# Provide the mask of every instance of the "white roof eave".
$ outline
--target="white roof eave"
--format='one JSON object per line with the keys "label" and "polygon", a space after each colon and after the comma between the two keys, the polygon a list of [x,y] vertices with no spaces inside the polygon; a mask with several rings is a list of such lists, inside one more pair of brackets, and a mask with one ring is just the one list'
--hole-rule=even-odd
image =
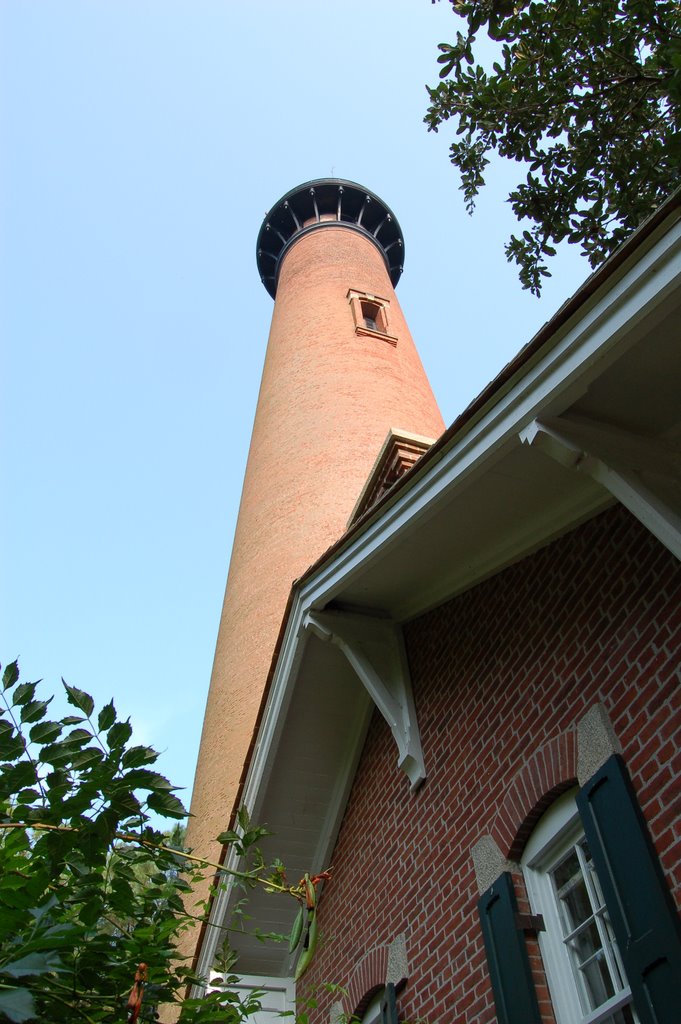
{"label": "white roof eave", "polygon": [[[396,619],[410,618],[470,586],[601,510],[614,499],[590,478],[579,478],[549,508],[545,497],[555,495],[561,469],[548,458],[522,444],[521,436],[539,416],[561,416],[577,405],[595,380],[603,378],[618,359],[645,336],[646,325],[681,305],[681,224],[677,213],[596,293],[444,447],[409,478],[390,500],[320,561],[294,587],[288,617],[243,792],[243,802],[256,819],[265,805],[271,780],[287,770],[282,737],[294,729],[291,710],[308,636],[304,627],[308,614],[334,606],[358,606],[357,595],[370,594],[382,574],[405,564],[405,556],[427,529],[443,522],[477,523],[481,511],[504,518],[504,496],[511,489],[536,506],[531,514],[521,514],[508,544],[468,553],[463,568],[444,566],[439,579],[417,592],[414,598],[395,596]],[[336,804],[319,824],[319,837],[309,856],[322,858],[332,849],[352,777],[336,789]],[[213,961],[217,928],[208,927],[201,951],[198,971],[207,973]],[[210,919],[215,923],[224,920],[230,895],[224,892],[215,900]],[[378,612],[386,609],[369,601],[368,607]],[[357,751],[348,762],[354,773]],[[322,717],[326,710],[321,703],[315,713]],[[325,866],[321,863],[310,863],[310,870]],[[414,587],[406,574],[405,589]]]}

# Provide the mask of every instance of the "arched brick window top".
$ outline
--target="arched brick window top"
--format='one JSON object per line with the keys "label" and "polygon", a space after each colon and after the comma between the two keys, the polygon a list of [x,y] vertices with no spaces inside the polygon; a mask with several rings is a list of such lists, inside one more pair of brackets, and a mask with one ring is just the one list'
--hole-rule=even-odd
{"label": "arched brick window top", "polygon": [[376,947],[364,954],[355,966],[347,983],[345,996],[340,1003],[340,1010],[345,1018],[361,1018],[378,990],[393,988],[392,1001],[394,1005],[394,992],[402,987],[409,977],[406,936],[402,933],[395,936],[392,942]]}
{"label": "arched brick window top", "polygon": [[570,729],[537,748],[516,775],[508,789],[494,821],[491,833],[504,857],[510,860],[518,860],[527,840],[538,820],[559,795],[577,784],[577,735],[575,729]]}
{"label": "arched brick window top", "polygon": [[385,945],[368,951],[355,966],[347,988],[347,994],[343,1000],[343,1008],[347,1017],[361,1017],[375,992],[385,986],[388,970],[389,946]]}

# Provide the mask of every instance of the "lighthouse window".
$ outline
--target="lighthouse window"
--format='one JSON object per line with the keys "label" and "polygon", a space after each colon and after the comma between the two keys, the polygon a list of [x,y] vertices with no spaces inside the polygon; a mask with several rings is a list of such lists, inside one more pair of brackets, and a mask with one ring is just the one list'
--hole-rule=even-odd
{"label": "lighthouse window", "polygon": [[389,333],[390,328],[389,317],[389,301],[380,297],[350,289],[347,296],[357,334],[371,336],[380,335],[382,339],[393,345],[397,345],[397,337]]}
{"label": "lighthouse window", "polygon": [[381,322],[381,308],[378,304],[370,302],[362,301],[361,306],[364,323],[364,326],[368,329],[385,333],[384,327]]}

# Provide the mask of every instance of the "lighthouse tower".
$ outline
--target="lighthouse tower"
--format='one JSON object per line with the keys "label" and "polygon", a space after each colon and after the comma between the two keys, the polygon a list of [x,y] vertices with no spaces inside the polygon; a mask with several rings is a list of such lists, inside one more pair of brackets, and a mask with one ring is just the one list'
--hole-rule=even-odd
{"label": "lighthouse tower", "polygon": [[220,853],[214,837],[226,828],[238,790],[291,585],[343,532],[390,430],[436,438],[445,427],[394,291],[402,270],[405,249],[399,224],[386,203],[358,184],[337,179],[319,179],[292,189],[268,212],[257,239],[257,262],[262,281],[275,303],[220,624],[193,791],[188,842],[195,852],[215,861]]}

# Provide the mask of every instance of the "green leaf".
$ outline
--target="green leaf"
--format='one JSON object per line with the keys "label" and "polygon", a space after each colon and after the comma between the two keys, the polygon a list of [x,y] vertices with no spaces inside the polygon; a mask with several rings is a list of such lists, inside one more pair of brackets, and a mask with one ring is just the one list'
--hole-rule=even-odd
{"label": "green leaf", "polygon": [[30,909],[30,913],[34,920],[36,925],[39,925],[50,911],[56,906],[58,902],[55,895],[50,895],[43,903],[36,907]]}
{"label": "green leaf", "polygon": [[91,746],[84,749],[74,754],[71,764],[73,769],[77,771],[82,771],[85,769],[91,768],[102,761],[104,757],[102,750],[97,747]]}
{"label": "green leaf", "polygon": [[69,786],[69,777],[62,769],[56,769],[47,775],[46,780],[50,790],[60,789]]}
{"label": "green leaf", "polygon": [[24,751],[24,743],[22,739],[15,731],[13,726],[8,722],[0,719],[0,760],[11,761],[20,757]]}
{"label": "green leaf", "polygon": [[26,789],[22,789],[18,794],[16,799],[19,804],[27,804],[40,799],[41,794],[38,790],[30,788]]}
{"label": "green leaf", "polygon": [[45,701],[38,700],[29,702],[22,707],[20,718],[22,723],[31,723],[36,722],[44,717],[47,708],[52,698]]}
{"label": "green leaf", "polygon": [[19,680],[19,674],[18,663],[15,659],[15,661],[7,665],[4,670],[2,679],[3,685],[3,689],[7,689],[14,685]]}
{"label": "green leaf", "polygon": [[25,1021],[35,1019],[35,1007],[33,997],[27,989],[14,989],[0,990],[0,1014],[4,1014],[13,1024],[21,1024]]}
{"label": "green leaf", "polygon": [[122,748],[127,742],[132,734],[132,728],[129,721],[115,723],[108,731],[107,736],[107,741],[110,748]]}
{"label": "green leaf", "polygon": [[17,960],[0,966],[0,972],[15,978],[46,973],[51,973],[59,970],[60,966],[59,958],[52,952],[46,953],[32,953]]}
{"label": "green leaf", "polygon": [[170,792],[151,792],[146,801],[149,808],[163,815],[178,818],[182,818],[186,816],[187,812],[180,800]]}
{"label": "green leaf", "polygon": [[26,760],[18,762],[2,773],[2,780],[3,788],[8,787],[10,792],[13,793],[25,788],[31,787],[36,781],[37,777],[35,768],[32,762]]}
{"label": "green leaf", "polygon": [[100,731],[106,731],[113,725],[116,719],[116,713],[113,701],[112,700],[100,710],[98,717],[98,727]]}
{"label": "green leaf", "polygon": [[29,735],[31,741],[38,744],[45,743],[51,743],[61,734],[62,728],[61,724],[57,722],[51,722],[41,722],[35,725],[30,731]]}
{"label": "green leaf", "polygon": [[24,855],[31,845],[25,829],[13,829],[4,837],[4,845],[3,849],[5,854],[10,853]]}
{"label": "green leaf", "polygon": [[91,716],[94,709],[94,701],[92,697],[84,691],[74,686],[70,686],[62,678],[62,682],[66,691],[68,703],[74,706],[84,713],[87,717]]}
{"label": "green leaf", "polygon": [[102,912],[102,900],[99,896],[94,896],[80,908],[78,916],[83,923],[88,926],[92,926],[96,924],[101,916]]}
{"label": "green leaf", "polygon": [[124,777],[125,783],[132,789],[145,789],[152,790],[171,791],[177,788],[172,786],[170,782],[162,774],[142,768],[129,770]]}
{"label": "green leaf", "polygon": [[125,818],[139,815],[141,804],[131,791],[126,790],[116,794],[111,801],[111,806],[121,818]]}
{"label": "green leaf", "polygon": [[238,843],[240,844],[241,838],[238,833],[237,833],[232,830],[228,830],[221,833],[217,836],[217,842],[218,842],[224,845]]}
{"label": "green leaf", "polygon": [[125,751],[121,759],[121,764],[123,768],[135,768],[146,764],[155,762],[158,758],[158,754],[153,748],[145,746],[134,746]]}
{"label": "green leaf", "polygon": [[82,728],[77,728],[71,730],[64,739],[63,742],[72,746],[74,745],[81,746],[84,742],[88,742],[93,738],[92,734],[89,730]]}
{"label": "green leaf", "polygon": [[102,846],[108,847],[112,841],[119,824],[119,816],[111,808],[107,808],[99,814],[95,820],[92,827],[92,832]]}
{"label": "green leaf", "polygon": [[13,694],[12,706],[20,706],[27,703],[32,700],[36,689],[36,683],[24,683],[16,687]]}
{"label": "green leaf", "polygon": [[45,763],[53,765],[56,768],[66,766],[70,761],[74,749],[64,740],[45,745],[40,752],[40,760]]}

